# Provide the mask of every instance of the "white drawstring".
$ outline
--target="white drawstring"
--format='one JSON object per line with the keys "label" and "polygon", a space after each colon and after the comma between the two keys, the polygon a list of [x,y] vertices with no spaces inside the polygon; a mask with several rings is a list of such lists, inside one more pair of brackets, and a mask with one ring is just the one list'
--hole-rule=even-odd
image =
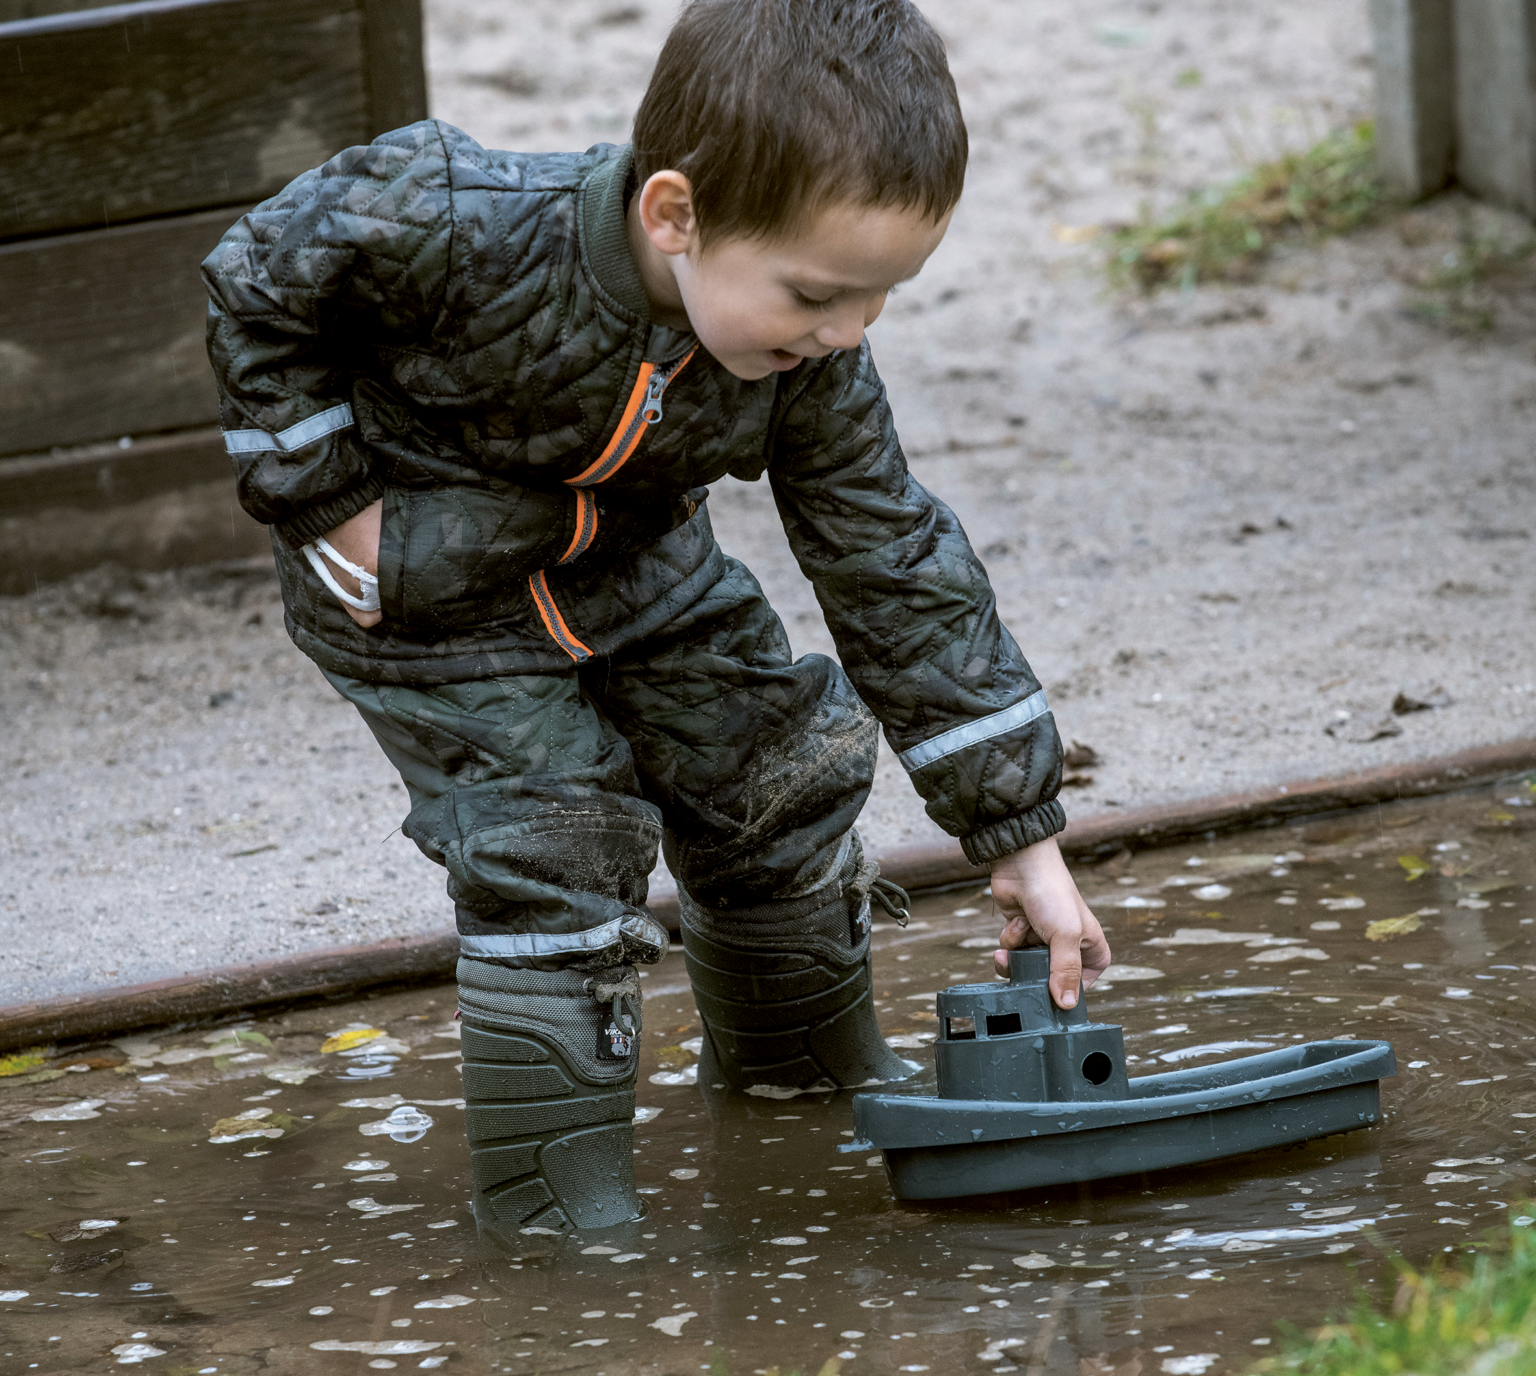
{"label": "white drawstring", "polygon": [[[381,604],[377,577],[340,555],[326,539],[321,537],[301,548],[317,575],[330,591],[345,604],[358,610],[368,612],[380,610]],[[326,563],[325,557],[357,579],[362,589],[362,597],[354,596],[340,586]]]}

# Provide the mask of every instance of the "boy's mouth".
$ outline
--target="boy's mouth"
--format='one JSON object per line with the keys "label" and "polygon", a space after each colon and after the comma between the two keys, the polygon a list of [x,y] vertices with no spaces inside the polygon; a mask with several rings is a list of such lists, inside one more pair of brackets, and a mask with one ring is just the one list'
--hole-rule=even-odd
{"label": "boy's mouth", "polygon": [[803,360],[804,356],[779,349],[768,350],[773,368],[778,371],[788,371],[799,365]]}

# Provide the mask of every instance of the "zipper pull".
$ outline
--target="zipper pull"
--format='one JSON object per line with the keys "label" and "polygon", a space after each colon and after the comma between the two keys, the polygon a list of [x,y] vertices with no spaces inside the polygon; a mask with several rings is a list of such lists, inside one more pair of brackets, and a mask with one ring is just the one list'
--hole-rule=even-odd
{"label": "zipper pull", "polygon": [[646,424],[653,425],[659,422],[663,416],[662,396],[672,373],[658,370],[653,372],[648,382],[645,396],[641,409],[641,414]]}

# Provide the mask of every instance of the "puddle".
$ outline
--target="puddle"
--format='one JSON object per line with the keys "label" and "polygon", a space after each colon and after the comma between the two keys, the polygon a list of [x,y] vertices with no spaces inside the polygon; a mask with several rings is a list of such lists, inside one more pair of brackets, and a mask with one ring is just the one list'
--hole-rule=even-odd
{"label": "puddle", "polygon": [[[132,1366],[167,1373],[345,1373],[390,1369],[567,1373],[698,1372],[722,1355],[737,1376],[775,1366],[813,1371],[840,1354],[844,1372],[1216,1373],[1246,1369],[1284,1318],[1306,1326],[1347,1299],[1353,1280],[1384,1276],[1386,1247],[1418,1257],[1472,1243],[1533,1187],[1536,1039],[1528,1013],[1536,987],[1536,792],[1511,785],[1141,856],[1078,870],[1121,961],[1090,1009],[1125,1026],[1132,1075],[1334,1036],[1391,1039],[1401,1072],[1385,1085],[1381,1128],[1196,1168],[936,1207],[895,1204],[878,1158],[837,1154],[852,1134],[848,1096],[722,1097],[695,1082],[699,1029],[679,954],[649,971],[635,1164],[650,1216],[624,1236],[564,1239],[531,1233],[513,1256],[483,1251],[470,1221],[452,990],[441,987],[8,1060],[0,1084],[0,1353],[4,1371],[58,1373]],[[933,992],[984,975],[996,926],[985,894],[963,892],[920,899],[910,929],[877,928],[876,982],[884,1031],[932,1082]]]}

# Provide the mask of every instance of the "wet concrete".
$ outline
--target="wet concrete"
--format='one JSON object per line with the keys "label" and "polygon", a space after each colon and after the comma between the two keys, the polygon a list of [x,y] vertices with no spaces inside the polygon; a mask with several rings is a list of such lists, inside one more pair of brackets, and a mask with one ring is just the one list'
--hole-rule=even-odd
{"label": "wet concrete", "polygon": [[[699,1027],[678,953],[648,972],[636,1168],[650,1214],[617,1237],[522,1236],[511,1255],[482,1248],[469,1219],[452,989],[440,987],[83,1047],[44,1049],[0,1079],[1,1369],[65,1373],[139,1364],[164,1373],[337,1373],[381,1369],[584,1373],[819,1370],[832,1358],[846,1372],[1216,1373],[1241,1370],[1270,1349],[1281,1319],[1306,1327],[1347,1300],[1355,1281],[1383,1277],[1392,1248],[1413,1258],[1470,1245],[1531,1192],[1536,1124],[1531,996],[1536,985],[1536,786],[1516,779],[1497,788],[1113,861],[1079,873],[1120,959],[1090,1008],[1125,1027],[1135,1075],[1326,1037],[1388,1038],[1402,1071],[1384,1085],[1384,1124],[1373,1130],[1183,1170],[934,1207],[895,1204],[878,1158],[836,1152],[852,1135],[848,1095],[724,1096],[694,1082]],[[934,991],[984,976],[997,925],[984,892],[931,896],[918,903],[909,929],[879,928],[875,960],[883,1030],[931,1078]]]}

